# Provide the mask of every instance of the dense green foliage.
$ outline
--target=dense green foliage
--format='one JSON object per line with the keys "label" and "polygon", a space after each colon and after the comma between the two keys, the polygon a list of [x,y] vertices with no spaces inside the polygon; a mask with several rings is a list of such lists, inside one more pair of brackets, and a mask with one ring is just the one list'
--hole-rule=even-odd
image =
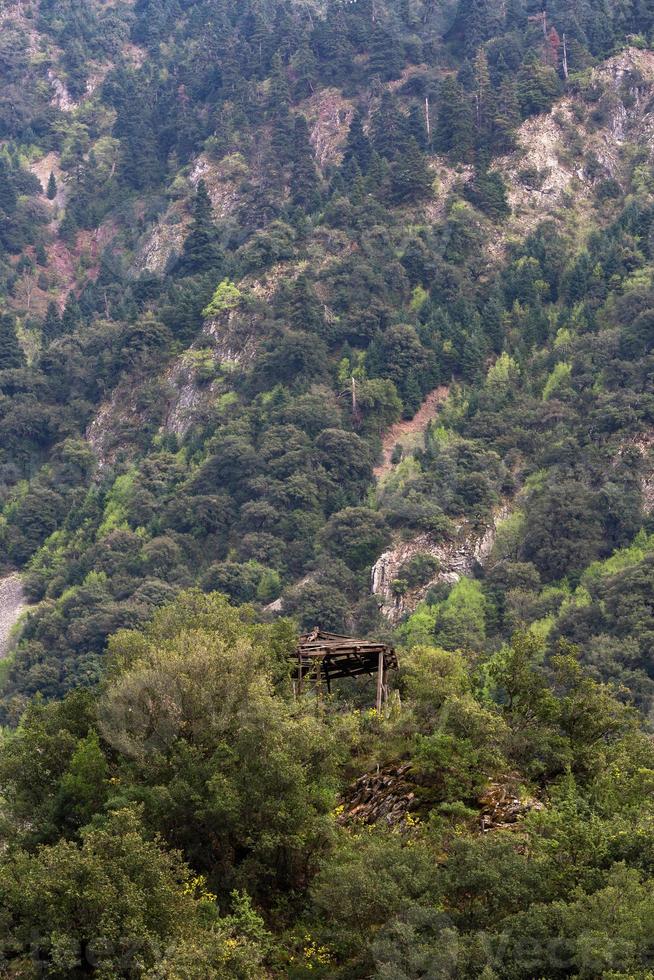
{"label": "dense green foliage", "polygon": [[[404,704],[385,715],[347,711],[337,697],[317,711],[314,697],[292,698],[285,659],[295,640],[291,623],[256,625],[252,609],[196,592],[161,610],[143,631],[120,631],[110,643],[107,677],[98,694],[79,691],[48,705],[36,700],[0,748],[0,777],[3,788],[2,834],[8,846],[0,862],[0,919],[3,923],[3,951],[16,975],[28,976],[31,955],[49,976],[203,977],[435,977],[599,975],[643,976],[648,954],[647,933],[653,912],[651,835],[654,747],[633,712],[581,669],[574,648],[560,646],[547,673],[541,668],[542,644],[525,633],[488,660],[419,645],[403,658],[400,682]],[[398,758],[410,759],[417,780],[418,804],[402,830],[338,825],[337,795],[351,773]],[[546,802],[516,828],[479,833],[478,797],[489,779],[504,780],[511,773]],[[251,903],[265,910],[265,925]]]}
{"label": "dense green foliage", "polygon": [[[635,67],[589,70],[628,45],[645,57],[654,38],[651,0],[552,2],[473,0],[450,2],[223,0],[34,0],[5,5],[0,44],[0,574],[19,570],[33,603],[0,676],[0,949],[12,977],[416,978],[649,977],[653,912],[651,711],[654,706],[654,525],[652,517],[654,394],[654,177],[646,121],[631,144],[623,134],[631,111],[646,116],[653,85]],[[368,710],[372,685],[343,684],[328,700],[292,699],[287,660],[297,629],[315,625],[393,639],[400,647],[399,694],[382,717]],[[408,765],[415,807],[397,824],[342,822],[339,798],[362,772]],[[564,143],[556,162],[586,202],[548,210],[549,170],[521,167],[520,126],[533,142],[556,125]],[[374,480],[385,433],[439,387],[450,389],[437,421],[395,450],[386,472]],[[401,543],[409,550],[388,588],[405,614],[392,628],[370,591],[370,569],[382,552]],[[512,786],[535,804],[517,825],[479,831],[488,786]],[[536,213],[512,222],[514,182],[538,195]],[[453,575],[439,556],[473,550],[469,576]],[[477,547],[496,522],[493,548]]]}

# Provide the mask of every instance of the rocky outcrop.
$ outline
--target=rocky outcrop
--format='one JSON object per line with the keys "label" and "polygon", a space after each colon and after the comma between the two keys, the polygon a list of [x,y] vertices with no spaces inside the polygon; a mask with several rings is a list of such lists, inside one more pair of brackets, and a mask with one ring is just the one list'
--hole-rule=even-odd
{"label": "rocky outcrop", "polygon": [[65,205],[66,193],[66,185],[63,172],[60,163],[60,155],[53,151],[38,159],[31,163],[29,167],[30,171],[36,176],[41,184],[44,195],[47,189],[50,173],[54,173],[57,184],[57,193],[54,201],[50,202],[50,206],[60,208]]}
{"label": "rocky outcrop", "polygon": [[54,74],[53,69],[48,69],[48,79],[51,85],[52,93],[51,104],[55,107],[64,112],[71,112],[78,108],[78,103],[72,98],[64,81]]}
{"label": "rocky outcrop", "polygon": [[353,103],[343,97],[342,93],[337,88],[324,88],[302,103],[301,110],[307,120],[311,140],[317,162],[321,169],[329,165],[338,165],[342,157],[342,150],[346,140],[354,111]]}
{"label": "rocky outcrop", "polygon": [[[373,567],[371,577],[371,592],[382,600],[381,612],[392,624],[396,624],[407,614],[413,611],[432,586],[440,582],[454,584],[462,577],[473,574],[478,566],[482,565],[491,553],[495,539],[497,526],[510,514],[508,504],[497,509],[491,523],[480,527],[463,520],[455,526],[455,532],[451,539],[436,541],[428,532],[418,535],[408,541],[400,541],[381,555]],[[427,554],[438,561],[438,570],[430,580],[418,588],[397,596],[393,590],[393,582],[400,577],[400,571],[405,563],[418,554]]]}
{"label": "rocky outcrop", "polygon": [[[412,824],[411,816],[422,808],[419,786],[424,786],[429,797],[429,783],[413,772],[411,762],[363,774],[342,797],[338,822],[343,825],[383,823],[401,830],[410,828]],[[530,813],[542,811],[545,805],[521,786],[519,774],[511,773],[489,782],[477,800],[479,815],[479,829],[485,833],[495,830],[517,830],[522,820]]]}
{"label": "rocky outcrop", "polygon": [[530,813],[544,810],[544,804],[533,796],[524,792],[520,785],[519,775],[513,773],[503,778],[489,782],[488,786],[478,800],[482,808],[480,820],[482,832],[503,829],[515,830],[521,821]]}
{"label": "rocky outcrop", "polygon": [[228,313],[206,321],[203,330],[203,335],[209,339],[217,361],[224,364],[241,365],[247,364],[254,359],[262,339],[261,332],[258,328],[258,319],[256,315],[251,315],[239,310],[233,310]]}
{"label": "rocky outcrop", "polygon": [[205,183],[211,200],[215,219],[220,221],[235,212],[239,202],[238,187],[239,181],[247,174],[248,170],[244,160],[238,155],[227,157],[218,162],[213,162],[206,153],[202,153],[197,159],[190,174],[190,182],[195,188],[201,180]]}
{"label": "rocky outcrop", "polygon": [[109,400],[102,404],[87,428],[86,439],[93,450],[98,461],[98,472],[121,459],[131,459],[136,453],[134,442],[134,433],[139,431],[145,422],[143,415],[138,408],[138,390],[128,385],[119,385],[113,392]]}
{"label": "rocky outcrop", "polygon": [[13,574],[0,579],[0,659],[4,658],[9,651],[11,644],[12,632],[20,617],[27,605],[24,594],[20,575]]}
{"label": "rocky outcrop", "polygon": [[411,764],[389,767],[375,772],[363,774],[342,798],[342,810],[338,819],[341,824],[355,823],[372,824],[383,821],[389,826],[400,826],[406,824],[408,816],[418,805],[415,789],[410,777]]}
{"label": "rocky outcrop", "polygon": [[166,386],[170,394],[169,405],[163,426],[163,431],[174,434],[181,438],[185,436],[191,426],[202,418],[203,413],[209,410],[215,397],[215,384],[200,379],[198,375],[198,365],[192,355],[206,353],[210,364],[212,352],[196,351],[192,349],[180,357],[172,366],[166,376]]}
{"label": "rocky outcrop", "polygon": [[[565,214],[569,222],[571,210],[581,214],[593,206],[597,185],[608,178],[625,186],[633,164],[626,144],[637,142],[641,145],[650,145],[654,135],[654,117],[649,109],[654,90],[654,52],[629,47],[596,68],[590,73],[589,84],[597,96],[591,106],[584,103],[583,96],[573,92],[557,102],[551,111],[526,120],[517,131],[517,151],[495,160],[494,167],[501,173],[506,185],[512,214],[503,230],[490,247],[491,254],[502,252],[506,242],[516,235],[525,235],[548,217]],[[587,166],[591,158],[595,162],[592,170]]]}
{"label": "rocky outcrop", "polygon": [[188,232],[189,217],[169,211],[159,219],[155,225],[143,236],[136,253],[134,264],[137,272],[147,271],[160,274],[165,272],[173,259],[180,255]]}
{"label": "rocky outcrop", "polygon": [[614,464],[623,456],[626,450],[635,449],[642,459],[639,467],[639,479],[642,496],[643,511],[648,516],[654,512],[654,429],[639,434],[628,440],[622,448],[615,459]]}

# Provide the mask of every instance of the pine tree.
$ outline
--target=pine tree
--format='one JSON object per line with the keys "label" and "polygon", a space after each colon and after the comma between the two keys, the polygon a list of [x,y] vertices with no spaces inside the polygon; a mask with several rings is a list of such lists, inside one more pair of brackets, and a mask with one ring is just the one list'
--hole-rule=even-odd
{"label": "pine tree", "polygon": [[[372,156],[366,182],[371,192],[378,198],[382,200],[386,199],[389,194],[390,178],[390,163],[375,151]],[[350,194],[351,199],[354,201],[354,197]]]}
{"label": "pine tree", "polygon": [[403,58],[400,40],[386,31],[378,25],[372,33],[370,44],[369,73],[371,77],[377,76],[383,81],[390,81],[399,77],[403,66]]}
{"label": "pine tree", "polygon": [[25,362],[25,357],[16,335],[14,317],[8,314],[4,314],[0,316],[0,370],[6,370],[20,368]]}
{"label": "pine tree", "polygon": [[408,131],[410,135],[417,143],[421,150],[426,151],[428,147],[427,133],[424,110],[422,106],[413,105],[410,110],[408,120]]}
{"label": "pine tree", "polygon": [[10,176],[8,167],[4,159],[0,158],[0,210],[9,216],[15,212],[17,204],[17,196],[12,182]]}
{"label": "pine tree", "polygon": [[476,56],[473,64],[475,92],[475,109],[476,123],[479,136],[483,140],[488,128],[491,92],[491,84],[487,56],[481,47]]}
{"label": "pine tree", "polygon": [[508,77],[501,82],[499,90],[494,96],[491,111],[490,149],[498,154],[508,152],[515,147],[515,133],[521,121],[520,111],[515,82],[512,78]]}
{"label": "pine tree", "polygon": [[561,84],[558,76],[554,69],[542,63],[532,51],[525,59],[518,73],[517,84],[517,94],[523,116],[541,113],[550,109],[560,91]]}
{"label": "pine tree", "polygon": [[370,138],[374,149],[383,157],[391,159],[405,151],[410,136],[407,117],[401,112],[396,99],[390,92],[386,91],[383,95],[379,106],[371,118]]}
{"label": "pine tree", "polygon": [[317,79],[317,62],[312,50],[307,41],[305,40],[294,56],[292,63],[296,76],[294,87],[294,97],[299,100],[309,97],[314,91],[315,84]]}
{"label": "pine tree", "polygon": [[208,271],[214,271],[219,272],[223,259],[223,255],[218,238],[218,232],[213,222],[213,215],[211,202],[205,182],[201,180],[198,184],[195,198],[192,207],[192,221],[190,231],[184,243],[183,252],[176,266],[176,271],[182,275],[192,275]]}
{"label": "pine tree", "polygon": [[293,155],[290,185],[293,203],[310,211],[315,209],[320,201],[318,192],[319,182],[317,173],[306,120],[302,115],[298,115],[295,120],[293,144]]}
{"label": "pine tree", "polygon": [[411,138],[406,150],[392,165],[392,192],[393,200],[397,203],[407,203],[426,198],[432,193],[433,175],[428,167],[426,158],[415,139]]}
{"label": "pine tree", "polygon": [[268,102],[270,114],[274,117],[282,111],[290,106],[291,98],[286,69],[282,61],[280,53],[276,52],[272,60],[272,72],[270,85]]}
{"label": "pine tree", "polygon": [[464,46],[467,56],[473,57],[483,42],[493,35],[498,26],[493,7],[492,0],[460,0],[457,16],[457,24],[464,41]]}
{"label": "pine tree", "polygon": [[437,151],[448,154],[455,160],[469,160],[474,143],[473,117],[470,105],[460,84],[451,76],[447,76],[441,87],[437,121],[435,129],[434,144]]}
{"label": "pine tree", "polygon": [[502,350],[504,339],[503,318],[504,312],[504,308],[499,290],[492,293],[482,311],[482,320],[484,332],[494,352],[499,354]]}
{"label": "pine tree", "polygon": [[510,210],[507,199],[506,188],[501,176],[497,171],[489,171],[487,161],[482,157],[478,163],[473,181],[465,187],[465,195],[470,202],[494,220],[498,220],[508,214]]}
{"label": "pine tree", "polygon": [[61,332],[69,334],[74,332],[81,321],[81,311],[75,295],[71,292],[68,297],[61,320]]}
{"label": "pine tree", "polygon": [[57,194],[57,184],[55,176],[53,171],[51,171],[49,177],[47,187],[46,195],[49,200],[54,200]]}
{"label": "pine tree", "polygon": [[363,127],[364,113],[358,108],[352,118],[344,150],[343,161],[343,169],[347,179],[349,180],[355,163],[359,173],[366,174],[369,168],[372,156],[372,147]]}
{"label": "pine tree", "polygon": [[220,69],[223,96],[229,101],[236,104],[241,103],[245,86],[239,55],[238,46],[231,38],[221,52]]}
{"label": "pine tree", "polygon": [[76,244],[79,227],[72,208],[68,207],[59,227],[59,238],[66,243],[70,248],[74,248]]}
{"label": "pine tree", "polygon": [[505,7],[505,24],[508,30],[516,31],[523,30],[527,24],[527,14],[524,0],[508,0]]}
{"label": "pine tree", "polygon": [[264,19],[256,13],[247,18],[249,22],[244,30],[249,39],[251,52],[250,65],[252,72],[260,79],[264,77],[270,53],[271,36]]}
{"label": "pine tree", "polygon": [[271,146],[281,166],[285,166],[292,156],[294,127],[293,118],[287,105],[282,105],[277,113],[272,125]]}
{"label": "pine tree", "polygon": [[44,345],[48,344],[63,332],[62,320],[55,302],[51,301],[48,306],[46,314],[42,326],[42,338]]}
{"label": "pine tree", "polygon": [[289,317],[289,323],[295,330],[321,333],[324,327],[324,319],[322,307],[306,274],[301,274],[293,284],[291,291]]}
{"label": "pine tree", "polygon": [[482,376],[487,349],[486,339],[480,329],[476,326],[467,330],[465,342],[462,346],[460,358],[460,367],[463,378],[470,383],[476,382]]}

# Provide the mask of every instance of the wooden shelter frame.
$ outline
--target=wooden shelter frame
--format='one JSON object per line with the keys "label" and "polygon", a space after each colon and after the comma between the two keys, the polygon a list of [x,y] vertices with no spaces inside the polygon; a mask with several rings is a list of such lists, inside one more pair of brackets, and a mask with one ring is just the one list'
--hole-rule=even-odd
{"label": "wooden shelter frame", "polygon": [[330,693],[332,680],[366,675],[377,678],[376,693],[376,707],[379,712],[388,698],[388,671],[397,668],[397,660],[394,648],[381,643],[353,638],[316,628],[300,637],[295,655],[296,665],[292,676],[296,695],[302,695],[306,684],[312,683],[317,692],[321,693],[323,682]]}

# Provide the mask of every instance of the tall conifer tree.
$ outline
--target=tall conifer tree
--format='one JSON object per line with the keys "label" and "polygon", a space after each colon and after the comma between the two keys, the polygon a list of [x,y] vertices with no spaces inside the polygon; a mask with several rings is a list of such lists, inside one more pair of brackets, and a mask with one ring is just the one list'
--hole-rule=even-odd
{"label": "tall conifer tree", "polygon": [[312,210],[317,206],[319,199],[318,192],[319,182],[312,149],[309,137],[307,122],[302,115],[298,115],[295,120],[293,143],[293,154],[291,178],[291,191],[294,204]]}
{"label": "tall conifer tree", "polygon": [[0,370],[5,370],[19,368],[25,363],[25,357],[17,338],[16,333],[14,317],[9,314],[2,314],[0,317]]}
{"label": "tall conifer tree", "polygon": [[177,266],[177,271],[183,275],[189,275],[201,273],[212,270],[219,270],[223,259],[223,255],[218,238],[218,232],[213,222],[213,214],[211,202],[205,182],[201,180],[198,184],[195,198],[192,207],[192,222],[190,232],[184,243],[183,252]]}

